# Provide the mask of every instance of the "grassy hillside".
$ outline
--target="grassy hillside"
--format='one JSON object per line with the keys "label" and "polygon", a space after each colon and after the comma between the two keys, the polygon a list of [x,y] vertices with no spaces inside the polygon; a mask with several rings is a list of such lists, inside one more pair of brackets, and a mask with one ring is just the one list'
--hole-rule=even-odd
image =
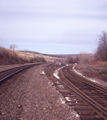
{"label": "grassy hillside", "polygon": [[61,60],[65,58],[66,57],[60,56],[62,55],[57,55],[47,54],[43,54],[38,52],[32,51],[20,51],[25,54],[26,54],[37,57],[41,57],[45,58],[46,61],[52,62],[57,60]]}
{"label": "grassy hillside", "polygon": [[45,61],[49,62],[60,61],[62,60],[63,61],[64,59],[65,58],[58,55],[53,55],[43,54],[33,51],[18,51],[9,49],[2,47],[0,47],[0,65],[5,64],[13,64],[20,63],[18,64],[22,63],[20,64],[25,63],[30,63],[43,62],[47,62]]}
{"label": "grassy hillside", "polygon": [[0,48],[0,65],[5,64],[9,64],[24,63],[32,63],[41,62],[45,62],[46,61],[41,55],[41,57],[33,55],[34,54],[22,52],[18,51],[5,48],[1,47]]}

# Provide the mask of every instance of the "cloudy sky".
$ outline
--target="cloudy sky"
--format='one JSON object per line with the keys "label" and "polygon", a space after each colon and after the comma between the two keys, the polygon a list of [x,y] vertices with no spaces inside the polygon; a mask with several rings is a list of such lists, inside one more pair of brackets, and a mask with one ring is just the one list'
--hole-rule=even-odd
{"label": "cloudy sky", "polygon": [[43,53],[60,54],[70,54],[84,52],[93,53],[95,50],[97,46],[97,42],[98,36],[103,31],[107,31],[107,0],[0,0],[0,46],[8,47],[12,44],[15,44],[19,47],[16,49],[23,50],[30,50],[39,52]]}

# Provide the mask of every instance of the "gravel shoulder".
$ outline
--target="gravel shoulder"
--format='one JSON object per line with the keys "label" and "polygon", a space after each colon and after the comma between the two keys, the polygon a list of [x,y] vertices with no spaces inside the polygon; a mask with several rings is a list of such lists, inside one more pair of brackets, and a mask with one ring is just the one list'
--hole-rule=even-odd
{"label": "gravel shoulder", "polygon": [[52,84],[52,81],[47,78],[48,77],[44,75],[40,75],[40,74],[43,70],[44,65],[39,65],[29,69],[29,70],[19,77],[11,84],[10,85],[7,90],[0,94],[0,120],[78,120],[80,119],[76,116],[77,114],[73,109],[73,107],[70,107],[66,104],[62,103],[63,98],[64,99],[61,95]]}

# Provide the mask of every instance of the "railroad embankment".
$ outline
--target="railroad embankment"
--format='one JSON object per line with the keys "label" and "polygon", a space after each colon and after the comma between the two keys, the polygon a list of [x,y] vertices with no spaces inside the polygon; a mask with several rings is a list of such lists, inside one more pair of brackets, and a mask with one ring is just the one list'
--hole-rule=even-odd
{"label": "railroad embankment", "polygon": [[51,80],[48,79],[46,75],[41,75],[40,73],[43,71],[44,65],[39,65],[34,67],[33,67],[28,70],[22,74],[18,77],[15,77],[15,76],[9,79],[14,79],[14,82],[11,83],[5,91],[1,92],[0,95],[0,119],[3,120],[45,120],[77,120],[80,118],[76,117],[76,113],[73,109],[73,107],[69,107],[67,104],[66,105],[62,96],[56,89],[53,85]]}

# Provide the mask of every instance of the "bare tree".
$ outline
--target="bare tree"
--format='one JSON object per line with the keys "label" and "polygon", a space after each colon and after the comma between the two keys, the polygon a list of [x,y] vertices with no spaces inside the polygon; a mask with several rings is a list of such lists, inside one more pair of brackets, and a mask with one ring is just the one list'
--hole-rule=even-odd
{"label": "bare tree", "polygon": [[95,59],[99,60],[103,60],[103,61],[107,60],[107,32],[103,31],[101,35],[99,36],[99,40],[97,49],[95,55]]}
{"label": "bare tree", "polygon": [[90,61],[90,54],[83,52],[84,53],[80,53],[78,56],[78,62],[81,63],[85,63]]}
{"label": "bare tree", "polygon": [[72,56],[68,56],[67,60],[69,64],[70,63],[74,63],[74,57]]}
{"label": "bare tree", "polygon": [[10,50],[11,48],[14,52],[15,48],[17,48],[17,45],[15,44],[11,44],[10,46]]}
{"label": "bare tree", "polygon": [[69,63],[73,63],[78,62],[77,57],[78,56],[68,56],[67,61]]}

